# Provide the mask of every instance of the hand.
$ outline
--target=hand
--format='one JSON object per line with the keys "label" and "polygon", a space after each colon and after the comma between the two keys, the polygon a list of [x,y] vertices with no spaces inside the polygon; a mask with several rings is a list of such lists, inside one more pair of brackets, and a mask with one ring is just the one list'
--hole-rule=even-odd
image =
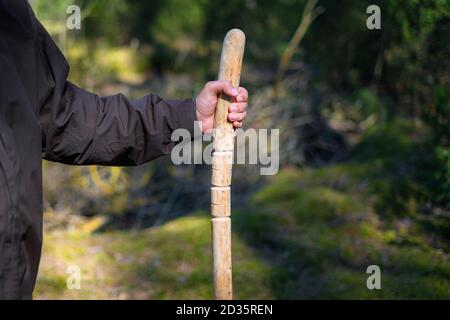
{"label": "hand", "polygon": [[235,128],[241,128],[243,124],[242,123],[246,116],[246,111],[248,99],[248,93],[246,89],[241,87],[239,89],[233,88],[231,82],[227,81],[211,81],[206,84],[196,98],[196,108],[198,121],[201,121],[202,132],[206,133],[211,132],[214,126],[214,119],[215,109],[218,99],[218,95],[222,93],[233,98],[233,103],[230,105],[228,117],[228,121],[232,123]]}

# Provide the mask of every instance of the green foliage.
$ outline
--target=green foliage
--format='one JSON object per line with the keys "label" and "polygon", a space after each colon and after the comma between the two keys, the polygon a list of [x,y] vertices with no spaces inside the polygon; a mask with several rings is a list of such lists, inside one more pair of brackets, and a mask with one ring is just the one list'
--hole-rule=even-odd
{"label": "green foliage", "polygon": [[431,146],[429,130],[419,123],[416,124],[403,120],[388,123],[368,129],[364,136],[362,141],[354,150],[352,156],[352,162],[364,164],[366,170],[363,174],[370,178],[370,190],[378,194],[375,206],[381,214],[394,216],[409,215],[414,215],[429,201],[432,194],[434,181],[432,177],[433,171],[437,166],[436,159],[429,151]]}
{"label": "green foliage", "polygon": [[357,92],[356,97],[356,105],[360,112],[360,118],[356,120],[362,121],[372,116],[375,116],[377,120],[381,121],[385,121],[387,117],[387,111],[385,106],[382,102],[377,94],[371,90],[367,88],[363,88]]}
{"label": "green foliage", "polygon": [[[285,169],[254,195],[250,212],[239,212],[234,215],[238,230],[253,246],[266,248],[263,253],[273,261],[272,287],[278,298],[329,298],[336,299],[351,298],[401,298],[448,298],[450,267],[446,254],[448,250],[449,219],[448,214],[436,215],[425,213],[420,209],[429,198],[424,196],[433,180],[432,173],[436,166],[428,163],[436,160],[432,157],[426,159],[430,149],[427,141],[431,138],[424,127],[407,121],[399,121],[374,127],[368,130],[351,155],[352,161],[325,167],[300,171],[292,168]],[[382,291],[369,291],[365,286],[365,268],[372,263],[382,267]]]}
{"label": "green foliage", "polygon": [[205,13],[203,9],[203,3],[206,1],[198,0],[193,1],[173,0],[165,1],[164,7],[162,7],[152,26],[152,32],[153,38],[161,44],[179,51],[192,50],[202,38],[202,30],[204,29],[205,17]]}
{"label": "green foliage", "polygon": [[66,16],[66,11],[69,5],[73,4],[73,1],[69,0],[55,1],[36,0],[32,2],[33,8],[39,19],[44,20],[57,20],[62,21]]}
{"label": "green foliage", "polygon": [[438,200],[446,206],[450,211],[450,143],[449,139],[450,135],[450,87],[438,86],[434,90],[434,96],[433,103],[429,111],[430,112],[424,112],[425,119],[433,129],[434,141],[435,144],[434,151],[438,161],[434,174],[437,188],[436,192]]}
{"label": "green foliage", "polygon": [[[244,185],[250,204],[233,213],[236,233],[234,238],[236,294],[244,298],[448,298],[449,279],[450,207],[450,107],[449,103],[450,7],[447,0],[391,0],[376,2],[368,0],[319,0],[318,4],[324,11],[312,24],[294,55],[285,80],[289,85],[285,96],[274,101],[270,93],[279,60],[300,21],[306,0],[262,1],[235,0],[195,1],[88,0],[66,1],[34,0],[35,11],[70,60],[72,81],[104,95],[121,91],[136,97],[152,91],[164,96],[184,98],[193,94],[205,81],[216,77],[222,38],[227,30],[237,27],[243,29],[247,36],[243,83],[251,89],[254,120],[250,126],[282,128],[282,146],[283,168],[279,175],[252,185],[236,174],[233,184]],[[175,185],[182,185],[174,169],[163,162],[139,169],[120,169],[120,178],[114,183],[100,183],[88,169],[66,169],[45,163],[47,218],[51,220],[37,296],[44,298],[211,298],[209,221],[202,215],[176,219],[161,226],[137,231],[107,231],[90,235],[91,231],[104,223],[94,218],[77,229],[74,214],[94,215],[102,213],[113,219],[129,214],[154,219]],[[84,291],[65,291],[66,264],[83,264]],[[71,3],[82,7],[83,30],[74,32],[65,30],[66,7]],[[383,291],[367,291],[365,269],[370,263],[382,266]],[[383,29],[370,31],[366,27],[366,7],[371,4],[380,4]],[[191,181],[200,191],[199,178],[206,176],[202,170],[192,170]],[[316,167],[312,159],[320,152],[331,154]],[[181,201],[205,203],[204,199],[181,194]],[[100,169],[100,176],[108,178],[108,169]],[[300,140],[297,145],[290,144],[294,136]],[[264,113],[263,104],[273,112]],[[283,121],[264,122],[266,118]],[[303,170],[293,166],[301,163]]]}
{"label": "green foliage", "polygon": [[[245,235],[247,240],[255,246],[263,246],[265,255],[273,262],[272,287],[278,298],[330,298],[334,299],[387,298],[448,298],[450,266],[446,257],[440,249],[434,248],[431,241],[436,235],[436,228],[429,233],[421,231],[424,224],[419,219],[411,221],[399,219],[395,224],[378,215],[373,199],[381,196],[366,183],[372,184],[372,176],[353,177],[347,175],[366,170],[352,167],[343,168],[338,166],[320,169],[310,169],[303,173],[297,183],[292,179],[285,180],[283,174],[271,184],[256,194],[254,202],[255,207],[252,211],[235,214],[235,219],[239,232]],[[366,279],[365,268],[373,263],[382,266],[382,290],[369,291],[365,286]],[[328,178],[321,181],[316,180],[318,170]],[[445,235],[448,229],[444,229],[441,234]],[[325,184],[319,189],[316,184]],[[355,164],[351,166],[357,167],[362,165]]]}
{"label": "green foliage", "polygon": [[[46,239],[44,249],[45,258],[41,267],[41,275],[38,281],[35,298],[42,299],[56,298],[61,299],[206,299],[212,299],[211,274],[210,220],[208,216],[200,214],[175,220],[161,227],[132,233],[120,231],[92,234],[76,229],[69,232],[52,232]],[[237,299],[273,299],[270,289],[268,275],[270,270],[268,264],[257,257],[253,251],[237,235],[233,237],[234,259],[234,282]],[[82,290],[66,290],[66,267],[74,264],[82,266]]]}

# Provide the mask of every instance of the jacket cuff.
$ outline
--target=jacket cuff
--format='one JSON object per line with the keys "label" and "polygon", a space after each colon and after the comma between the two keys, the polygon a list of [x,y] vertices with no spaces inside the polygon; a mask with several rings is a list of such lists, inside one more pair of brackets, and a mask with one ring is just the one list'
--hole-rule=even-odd
{"label": "jacket cuff", "polygon": [[190,132],[192,138],[194,139],[201,135],[201,131],[197,121],[198,121],[197,116],[195,98],[189,99],[181,100],[179,105],[177,108],[177,128],[181,128],[186,129]]}

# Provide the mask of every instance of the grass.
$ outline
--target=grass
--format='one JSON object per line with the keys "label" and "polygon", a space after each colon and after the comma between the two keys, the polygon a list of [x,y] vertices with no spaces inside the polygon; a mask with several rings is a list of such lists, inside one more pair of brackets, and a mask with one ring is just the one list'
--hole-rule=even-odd
{"label": "grass", "polygon": [[[210,222],[208,216],[199,214],[172,221],[160,227],[136,232],[117,231],[93,234],[76,230],[68,232],[54,231],[47,234],[44,247],[44,257],[35,294],[36,299],[212,299],[211,275]],[[248,299],[267,299],[274,298],[270,290],[269,265],[258,258],[253,249],[240,240],[238,236],[234,236],[233,242],[234,256],[234,283],[237,298]],[[66,284],[68,265],[78,265],[81,270],[81,290],[68,290]]]}
{"label": "grass", "polygon": [[[272,290],[278,298],[296,298],[355,299],[368,298],[383,299],[387,298],[404,299],[450,299],[450,266],[448,259],[447,227],[449,222],[448,213],[438,216],[421,212],[427,189],[426,172],[416,172],[417,160],[429,161],[422,145],[417,143],[424,140],[418,135],[425,134],[410,123],[402,122],[379,127],[375,130],[369,130],[348,161],[330,166],[303,170],[288,168],[272,179],[268,185],[254,195],[252,205],[253,209],[235,216],[236,223],[243,237],[255,247],[265,247],[263,255],[274,264],[272,276]],[[366,268],[371,264],[379,265],[382,273],[382,290],[367,290],[366,285]]]}
{"label": "grass", "polygon": [[[297,299],[301,298],[324,299],[450,299],[450,266],[448,258],[449,213],[443,210],[438,214],[421,210],[427,205],[430,173],[427,168],[433,168],[432,160],[426,151],[426,131],[414,124],[406,122],[397,122],[369,129],[346,161],[319,168],[284,168],[277,176],[271,177],[264,187],[254,194],[251,202],[245,210],[233,212],[234,233],[233,238],[234,289],[237,299]],[[162,226],[137,232],[123,231],[92,232],[99,223],[90,220],[82,227],[70,231],[56,230],[50,231],[45,239],[44,254],[35,297],[41,299],[55,298],[82,299],[208,299],[212,297],[211,278],[210,223],[207,214],[197,214],[173,220]],[[78,264],[82,272],[82,290],[70,290],[66,289],[67,265]],[[366,268],[371,265],[378,265],[381,269],[382,290],[368,290]]]}

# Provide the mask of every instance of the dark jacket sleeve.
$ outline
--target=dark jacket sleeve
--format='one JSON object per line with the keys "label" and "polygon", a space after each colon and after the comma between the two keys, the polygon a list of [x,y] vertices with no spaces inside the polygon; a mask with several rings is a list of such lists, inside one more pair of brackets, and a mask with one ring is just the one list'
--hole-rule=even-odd
{"label": "dark jacket sleeve", "polygon": [[195,107],[193,99],[179,100],[167,100],[152,94],[138,100],[130,100],[121,94],[106,97],[102,97],[82,89],[67,81],[69,67],[65,58],[41,24],[37,21],[38,27],[39,63],[38,85],[43,157],[48,160],[69,164],[86,165],[92,164],[125,166],[142,164],[155,158],[169,153],[176,142],[171,141],[171,133],[178,128],[185,128],[193,134],[196,117]]}

